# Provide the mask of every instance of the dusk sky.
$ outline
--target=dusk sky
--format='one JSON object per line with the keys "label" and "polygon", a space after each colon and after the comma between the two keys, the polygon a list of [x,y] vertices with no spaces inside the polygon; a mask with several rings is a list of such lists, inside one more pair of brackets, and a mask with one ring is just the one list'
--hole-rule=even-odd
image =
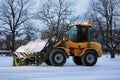
{"label": "dusk sky", "polygon": [[[84,14],[89,6],[89,4],[90,0],[74,0],[76,1],[76,5],[74,6],[75,8],[76,13],[77,11],[76,15],[80,15],[78,14],[83,15],[84,15]],[[47,0],[36,0],[35,3],[37,4],[34,5],[36,9],[35,10],[36,12],[37,8],[39,8],[40,4],[42,4]],[[34,20],[34,22],[36,27],[40,26],[40,23],[42,26],[42,22],[41,24],[39,20]],[[37,24],[36,25],[36,23],[37,23]]]}
{"label": "dusk sky", "polygon": [[76,9],[78,12],[79,13],[84,14],[84,13],[87,9],[89,5],[90,0],[77,0],[78,2],[76,5]]}
{"label": "dusk sky", "polygon": [[[74,7],[75,7],[75,11],[77,12],[76,15],[80,14],[83,15],[86,11],[89,5],[90,0],[76,0],[76,3]],[[36,13],[36,11],[38,7],[39,9],[39,5],[44,3],[46,0],[36,0],[37,1],[34,0],[32,1],[35,1],[35,5],[34,6],[33,4],[34,8],[37,8],[35,9],[33,9],[32,11],[34,14],[34,10]],[[38,21],[37,21],[38,24],[40,22]],[[2,0],[0,0],[1,3]],[[38,26],[40,25],[35,25]],[[36,21],[34,22],[36,23]]]}
{"label": "dusk sky", "polygon": [[[84,13],[87,9],[89,5],[90,0],[76,0],[75,11],[76,11],[81,14],[85,14]],[[36,6],[39,7],[39,5],[45,2],[47,0],[36,0]]]}

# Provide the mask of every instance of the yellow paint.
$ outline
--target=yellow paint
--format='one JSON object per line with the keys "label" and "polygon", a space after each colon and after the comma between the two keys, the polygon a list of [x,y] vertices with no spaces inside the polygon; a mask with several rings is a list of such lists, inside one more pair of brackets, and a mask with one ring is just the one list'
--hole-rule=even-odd
{"label": "yellow paint", "polygon": [[17,57],[14,57],[14,62],[15,66],[19,66],[19,62],[17,61]]}
{"label": "yellow paint", "polygon": [[77,42],[68,41],[65,43],[69,46],[67,48],[61,47],[57,47],[63,49],[65,50],[63,51],[65,51],[67,55],[81,56],[88,50],[94,50],[98,55],[98,57],[102,56],[102,53],[101,44],[100,44],[96,42],[81,42],[77,43]]}

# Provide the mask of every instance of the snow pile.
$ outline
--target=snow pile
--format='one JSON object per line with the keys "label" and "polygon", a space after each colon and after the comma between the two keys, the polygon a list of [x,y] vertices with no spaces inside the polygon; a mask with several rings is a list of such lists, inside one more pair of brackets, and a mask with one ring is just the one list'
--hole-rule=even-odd
{"label": "snow pile", "polygon": [[14,52],[37,52],[42,50],[45,45],[47,41],[45,39],[44,41],[39,39],[38,39],[34,41],[31,41],[26,45],[20,47]]}

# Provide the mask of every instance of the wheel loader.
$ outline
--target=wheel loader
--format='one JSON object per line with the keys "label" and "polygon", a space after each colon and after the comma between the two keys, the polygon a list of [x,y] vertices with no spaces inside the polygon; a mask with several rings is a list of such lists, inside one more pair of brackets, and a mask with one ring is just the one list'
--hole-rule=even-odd
{"label": "wheel loader", "polygon": [[[41,51],[37,52],[29,53],[30,54],[23,52],[14,53],[14,64],[15,66],[26,65],[33,65],[31,64],[39,65],[44,62],[45,63],[48,65],[57,66],[62,66],[66,63],[67,57],[68,59],[71,55],[73,57],[73,61],[76,65],[93,66],[96,64],[98,57],[101,57],[102,55],[102,47],[100,43],[96,42],[92,42],[90,38],[90,31],[91,25],[86,23],[84,24],[76,24],[67,26],[69,30],[68,38],[56,39],[54,41],[50,41],[51,39],[50,37],[49,39],[45,46]],[[20,55],[23,56],[25,57],[20,57]]]}

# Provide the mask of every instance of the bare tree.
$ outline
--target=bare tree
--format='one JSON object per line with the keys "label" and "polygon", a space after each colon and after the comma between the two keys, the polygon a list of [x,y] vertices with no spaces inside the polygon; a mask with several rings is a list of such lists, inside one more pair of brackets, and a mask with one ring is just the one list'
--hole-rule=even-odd
{"label": "bare tree", "polygon": [[40,30],[37,28],[35,28],[33,23],[31,22],[26,23],[24,26],[25,26],[24,28],[24,32],[23,32],[25,36],[26,34],[26,39],[24,39],[28,41],[26,42],[37,39],[40,35],[38,34],[40,34]]}
{"label": "bare tree", "polygon": [[[3,49],[9,50],[10,48],[10,38],[11,40],[9,32],[7,28],[4,28],[0,27],[0,33],[1,31],[0,37],[1,35],[0,40],[2,40],[2,47],[4,47]],[[3,45],[4,45],[5,46],[3,46]]]}
{"label": "bare tree", "polygon": [[108,48],[109,48],[111,54],[111,58],[114,58],[115,57],[116,45],[117,47],[120,43],[120,38],[115,38],[115,32],[114,34],[115,29],[116,28],[114,27],[119,28],[119,23],[117,19],[119,19],[120,18],[119,14],[120,16],[119,11],[120,11],[119,8],[120,10],[119,6],[120,2],[119,0],[96,0],[94,1],[92,0],[91,5],[91,9],[88,11],[91,12],[89,18],[90,19],[92,24],[95,24],[93,25],[97,27],[94,28],[98,28],[101,35],[103,44]]}
{"label": "bare tree", "polygon": [[[23,26],[22,26],[17,29],[16,30],[16,37],[18,44],[19,45],[15,48],[19,48],[18,47],[27,43],[32,40],[34,40],[40,37],[40,30],[38,28],[34,27],[36,25],[32,23],[34,22],[30,21],[26,21],[28,22],[25,22]],[[18,43],[18,41],[19,41],[19,42]]]}
{"label": "bare tree", "polygon": [[12,53],[15,49],[15,42],[16,30],[28,20],[29,20],[30,16],[29,15],[28,9],[29,9],[31,5],[31,1],[29,0],[2,0],[0,7],[0,19],[4,24],[6,28],[7,26],[7,29],[9,29],[11,37],[11,43],[12,45],[11,47]]}
{"label": "bare tree", "polygon": [[66,23],[70,23],[70,16],[72,15],[72,11],[71,7],[74,5],[70,2],[72,1],[64,0],[47,0],[47,2],[46,2],[41,6],[37,15],[38,19],[42,22],[47,26],[47,30],[50,34],[50,36],[60,37],[64,37],[63,36],[66,31],[66,27],[64,27],[68,24]]}

